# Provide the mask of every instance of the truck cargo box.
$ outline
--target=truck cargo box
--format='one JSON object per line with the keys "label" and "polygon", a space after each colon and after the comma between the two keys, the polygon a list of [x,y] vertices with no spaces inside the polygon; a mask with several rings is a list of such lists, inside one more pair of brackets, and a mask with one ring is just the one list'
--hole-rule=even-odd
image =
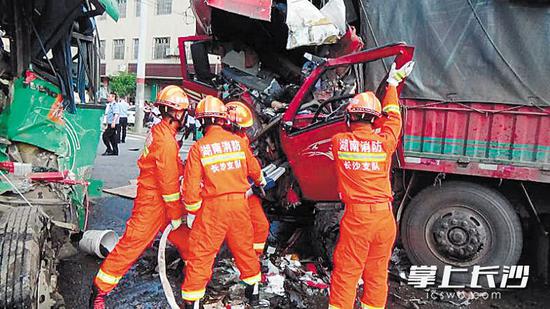
{"label": "truck cargo box", "polygon": [[484,103],[447,103],[406,99],[402,102],[404,106],[404,149],[405,155],[403,167],[407,169],[417,169],[471,175],[541,182],[550,182],[550,108],[543,108]]}

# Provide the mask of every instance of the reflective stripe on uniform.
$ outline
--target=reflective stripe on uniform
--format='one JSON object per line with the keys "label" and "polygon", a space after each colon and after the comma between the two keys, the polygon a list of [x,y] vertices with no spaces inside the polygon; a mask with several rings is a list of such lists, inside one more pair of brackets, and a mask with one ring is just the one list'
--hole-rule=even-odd
{"label": "reflective stripe on uniform", "polygon": [[243,282],[249,285],[253,285],[257,283],[261,280],[261,273],[259,273],[256,275],[251,277],[245,278],[242,279]]}
{"label": "reflective stripe on uniform", "polygon": [[195,203],[190,204],[184,203],[186,210],[192,212],[199,210],[201,206],[202,202],[202,200]]}
{"label": "reflective stripe on uniform", "polygon": [[122,277],[118,276],[120,277],[110,275],[104,272],[100,269],[97,274],[96,277],[99,280],[108,284],[114,285],[118,284],[118,283]]}
{"label": "reflective stripe on uniform", "polygon": [[162,196],[164,202],[171,202],[178,201],[180,198],[180,194],[179,192],[171,194],[163,195]]}
{"label": "reflective stripe on uniform", "polygon": [[254,243],[253,245],[253,249],[256,250],[263,250],[265,246],[265,243]]}
{"label": "reflective stripe on uniform", "polygon": [[182,298],[187,301],[193,301],[200,300],[205,294],[205,289],[201,289],[203,290],[189,291],[182,290]]}
{"label": "reflective stripe on uniform", "polygon": [[379,307],[368,305],[362,302],[361,303],[361,309],[384,309],[384,307]]}
{"label": "reflective stripe on uniform", "polygon": [[356,161],[363,162],[382,162],[386,160],[387,154],[382,152],[381,153],[365,152],[364,153],[358,152],[344,152],[338,151],[338,158],[342,160]]}
{"label": "reflective stripe on uniform", "polygon": [[329,305],[329,308],[327,309],[339,309],[341,308],[333,305]]}
{"label": "reflective stripe on uniform", "polygon": [[219,163],[232,161],[239,160],[245,160],[246,158],[245,153],[241,151],[236,152],[226,153],[225,153],[201,158],[201,162],[203,166],[206,166]]}
{"label": "reflective stripe on uniform", "polygon": [[399,106],[394,104],[392,104],[385,106],[383,109],[384,112],[393,112],[399,114],[400,114],[400,110]]}
{"label": "reflective stripe on uniform", "polygon": [[149,155],[149,150],[147,146],[145,146],[142,153],[143,157],[147,157],[148,153]]}

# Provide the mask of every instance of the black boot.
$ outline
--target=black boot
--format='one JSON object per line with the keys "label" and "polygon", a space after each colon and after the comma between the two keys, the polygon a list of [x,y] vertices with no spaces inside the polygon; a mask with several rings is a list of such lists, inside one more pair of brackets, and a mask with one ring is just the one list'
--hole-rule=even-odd
{"label": "black boot", "polygon": [[105,307],[105,296],[108,294],[106,293],[98,290],[94,283],[93,285],[92,283],[92,289],[91,294],[89,300],[89,309],[104,309]]}
{"label": "black boot", "polygon": [[184,301],[184,309],[199,309],[200,307],[200,300],[197,300],[193,302]]}
{"label": "black boot", "polygon": [[245,296],[248,300],[248,304],[252,306],[258,306],[259,304],[259,284],[257,283],[253,285],[247,285],[245,289]]}

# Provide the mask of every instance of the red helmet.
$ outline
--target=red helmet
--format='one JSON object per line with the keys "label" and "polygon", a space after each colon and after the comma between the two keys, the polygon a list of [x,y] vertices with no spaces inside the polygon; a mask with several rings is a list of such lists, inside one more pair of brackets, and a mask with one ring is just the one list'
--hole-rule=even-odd
{"label": "red helmet", "polygon": [[247,105],[241,102],[237,101],[233,101],[226,104],[228,111],[228,117],[230,121],[242,128],[250,128],[253,124],[253,119],[252,112]]}
{"label": "red helmet", "polygon": [[179,111],[187,109],[189,106],[189,101],[187,96],[185,92],[179,87],[174,85],[170,85],[162,89],[162,90],[159,94],[155,103],[156,106],[166,106],[173,109]]}
{"label": "red helmet", "polygon": [[211,96],[207,96],[201,100],[197,105],[195,112],[195,117],[198,119],[212,117],[224,119],[227,119],[228,114],[227,113],[227,109],[221,100],[215,97]]}
{"label": "red helmet", "polygon": [[348,114],[353,115],[361,114],[366,115],[371,115],[377,117],[381,117],[382,113],[381,103],[372,91],[368,91],[366,92],[360,93],[354,96],[351,101],[346,110]]}

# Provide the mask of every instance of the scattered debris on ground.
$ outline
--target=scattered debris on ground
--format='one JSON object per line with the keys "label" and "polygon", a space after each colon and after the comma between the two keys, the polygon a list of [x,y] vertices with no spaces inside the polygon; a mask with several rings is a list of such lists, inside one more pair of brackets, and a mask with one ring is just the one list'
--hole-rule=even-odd
{"label": "scattered debris on ground", "polygon": [[[313,245],[310,231],[305,227],[295,222],[284,222],[274,221],[272,225],[268,248],[262,261],[263,280],[260,289],[263,308],[327,308],[330,279],[330,272],[327,266],[312,249]],[[530,283],[528,289],[515,291],[507,290],[499,291],[498,298],[492,299],[475,299],[477,291],[460,290],[416,289],[406,284],[410,263],[403,249],[398,245],[394,250],[390,266],[390,288],[388,296],[388,307],[400,309],[411,308],[433,309],[470,308],[476,309],[487,308],[509,309],[516,308],[545,308],[545,304],[550,303],[550,299],[545,286],[536,282]],[[167,308],[157,269],[157,242],[144,254],[121,281],[119,285],[107,299],[107,308]],[[245,308],[244,285],[240,284],[239,273],[228,250],[223,247],[215,264],[212,280],[209,284],[204,309],[230,308]],[[102,261],[97,258],[81,253],[62,262],[60,270],[60,289],[65,299],[67,308],[85,308],[90,290],[91,281]],[[120,211],[131,212],[131,203],[127,200],[117,197],[105,200],[105,207],[110,212],[94,212],[94,228],[101,229],[111,227],[119,233],[123,233],[125,216],[118,217]],[[183,264],[175,248],[169,246],[166,253],[167,273],[173,290],[178,291],[183,278]],[[361,282],[358,288],[358,296],[362,291]]]}

